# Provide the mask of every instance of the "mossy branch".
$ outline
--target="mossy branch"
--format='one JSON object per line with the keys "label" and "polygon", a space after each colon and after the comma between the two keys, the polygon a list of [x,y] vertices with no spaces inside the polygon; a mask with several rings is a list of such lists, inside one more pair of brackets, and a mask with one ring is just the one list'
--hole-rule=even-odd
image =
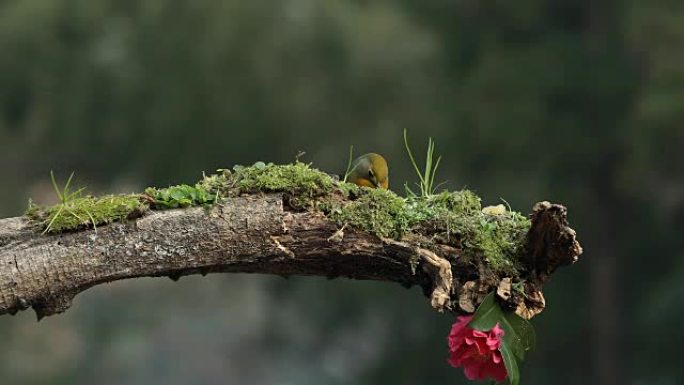
{"label": "mossy branch", "polygon": [[[250,167],[239,167],[206,177],[194,186],[177,186],[166,189],[148,189],[146,193],[101,198],[85,197],[61,203],[74,213],[83,208],[91,215],[86,219],[78,215],[61,217],[60,205],[53,207],[32,206],[25,217],[0,220],[0,314],[13,313],[31,307],[42,317],[66,310],[77,293],[100,283],[143,276],[166,276],[176,279],[184,275],[215,272],[241,272],[285,275],[312,275],[393,281],[405,286],[420,285],[437,310],[472,311],[487,293],[496,289],[503,303],[529,319],[544,308],[542,286],[557,267],[574,261],[581,252],[573,231],[568,227],[565,208],[545,203],[536,206],[531,221],[523,215],[505,210],[481,209],[479,198],[470,191],[453,192],[423,197],[402,198],[387,190],[361,188],[337,181],[326,174],[301,163],[280,166],[260,162]],[[42,234],[49,222],[52,232]]]}

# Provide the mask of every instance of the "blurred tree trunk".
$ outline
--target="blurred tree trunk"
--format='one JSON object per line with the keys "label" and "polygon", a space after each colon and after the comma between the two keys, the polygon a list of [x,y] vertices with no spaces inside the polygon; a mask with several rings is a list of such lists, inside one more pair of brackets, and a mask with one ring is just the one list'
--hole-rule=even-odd
{"label": "blurred tree trunk", "polygon": [[[594,213],[593,244],[597,246],[591,251],[596,256],[590,277],[591,308],[591,336],[593,368],[593,383],[597,385],[613,385],[624,384],[619,366],[627,357],[620,357],[620,335],[621,335],[619,286],[620,267],[617,260],[625,255],[621,252],[619,232],[622,227],[620,221],[625,217],[621,203],[621,195],[616,189],[617,178],[622,152],[618,125],[626,112],[610,109],[611,101],[624,99],[610,96],[611,100],[600,98],[607,106],[590,106],[596,109],[604,109],[608,111],[597,111],[591,125],[597,131],[613,132],[617,135],[599,135],[597,140],[603,139],[602,154],[597,157],[596,169],[587,171],[588,175],[592,175],[592,190],[597,204],[597,209]],[[591,52],[599,61],[605,57],[608,50],[625,47],[621,30],[618,3],[613,0],[598,1],[586,0],[584,4],[586,19],[585,41]],[[601,95],[610,95],[610,86],[597,82],[595,93]]]}
{"label": "blurred tree trunk", "polygon": [[[620,367],[627,357],[620,357],[620,336],[623,332],[620,321],[620,301],[619,277],[621,270],[618,261],[625,255],[621,250],[619,231],[620,223],[615,223],[623,218],[625,213],[621,213],[617,195],[614,190],[614,174],[610,172],[606,174],[598,173],[593,190],[597,198],[599,210],[595,211],[593,237],[590,242],[596,246],[591,250],[594,257],[590,277],[591,345],[594,376],[593,383],[599,385],[623,384]],[[607,167],[613,166],[608,163]]]}

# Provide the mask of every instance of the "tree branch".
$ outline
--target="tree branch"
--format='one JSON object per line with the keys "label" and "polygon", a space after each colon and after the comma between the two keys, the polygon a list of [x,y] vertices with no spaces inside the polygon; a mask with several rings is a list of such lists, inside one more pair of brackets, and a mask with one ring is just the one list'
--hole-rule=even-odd
{"label": "tree branch", "polygon": [[[76,232],[47,235],[38,234],[25,217],[0,219],[0,314],[12,313],[32,307],[40,318],[65,311],[76,294],[92,286],[121,279],[148,276],[166,276],[176,279],[184,275],[220,272],[236,272],[288,275],[311,275],[397,282],[405,286],[420,285],[437,310],[455,307],[466,291],[463,284],[471,281],[478,268],[460,261],[460,250],[444,245],[431,245],[417,234],[399,241],[380,238],[371,234],[348,228],[341,228],[320,213],[290,211],[281,193],[230,198],[208,208],[193,208],[151,212],[138,219]],[[529,243],[535,266],[544,266],[531,282],[531,291],[540,291],[542,284],[556,267],[575,259],[582,251],[566,223],[564,207],[548,204],[536,207]],[[481,279],[478,290],[500,284]],[[553,242],[563,237],[563,242]]]}

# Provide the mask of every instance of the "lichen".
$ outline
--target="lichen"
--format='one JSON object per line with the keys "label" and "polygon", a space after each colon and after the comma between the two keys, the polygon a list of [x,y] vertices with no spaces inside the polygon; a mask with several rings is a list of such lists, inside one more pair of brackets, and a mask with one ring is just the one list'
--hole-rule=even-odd
{"label": "lichen", "polygon": [[131,217],[139,215],[147,209],[141,195],[137,194],[128,194],[126,195],[111,195],[99,197],[86,196],[82,197],[76,197],[65,202],[49,207],[36,205],[30,202],[26,214],[43,232],[56,233],[84,228],[95,227]]}

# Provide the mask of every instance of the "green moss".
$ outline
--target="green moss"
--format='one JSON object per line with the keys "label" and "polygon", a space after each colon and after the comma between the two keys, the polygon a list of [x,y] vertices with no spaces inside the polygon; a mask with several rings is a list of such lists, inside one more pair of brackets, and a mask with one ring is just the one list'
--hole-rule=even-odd
{"label": "green moss", "polygon": [[530,226],[530,221],[519,213],[508,211],[501,215],[490,215],[483,213],[479,196],[468,190],[449,192],[423,197],[402,198],[387,190],[361,188],[354,200],[330,211],[329,216],[341,225],[347,224],[380,236],[398,238],[411,231],[419,231],[436,236],[464,251],[463,258],[467,261],[485,260],[494,272],[509,275],[515,275],[519,267],[519,261],[523,251],[525,237]]}
{"label": "green moss", "polygon": [[453,226],[453,222],[468,216],[478,215],[481,211],[480,198],[475,194],[468,190],[464,190],[453,192],[445,192],[438,194],[425,197],[419,196],[412,196],[406,199],[407,207],[413,222],[420,223],[428,223],[437,229],[444,232],[448,236]]}
{"label": "green moss", "polygon": [[467,231],[473,236],[467,240],[465,257],[474,259],[480,251],[494,271],[513,274],[519,269],[520,259],[524,251],[525,237],[531,225],[530,220],[519,213],[508,212],[503,215],[491,215],[483,214],[479,219],[479,224],[472,221],[468,223],[471,228]]}
{"label": "green moss", "polygon": [[384,237],[399,237],[411,228],[411,221],[405,200],[389,190],[361,188],[357,191],[358,197],[344,206],[333,209],[329,214],[331,218],[341,224],[347,224],[375,234]]}
{"label": "green moss", "polygon": [[358,188],[355,192],[348,195],[354,200],[349,204],[332,213],[333,218],[339,221],[343,221],[379,235],[386,236],[390,235],[398,237],[415,227],[429,222],[441,231],[448,232],[451,223],[469,216],[477,216],[481,214],[480,198],[470,191],[446,192],[441,194],[424,197],[415,196],[403,199],[390,190]]}
{"label": "green moss", "polygon": [[428,197],[427,200],[428,206],[434,209],[442,212],[446,211],[454,215],[472,215],[479,214],[482,208],[480,199],[476,194],[469,190],[461,190],[463,191],[451,192],[445,191],[445,192]]}
{"label": "green moss", "polygon": [[530,221],[524,216],[516,212],[506,211],[499,215],[492,215],[483,213],[480,198],[469,190],[454,192],[446,192],[424,198],[414,198],[411,202],[413,214],[422,227],[434,232],[447,242],[463,250],[463,258],[467,261],[475,261],[484,259],[494,272],[515,275],[519,268],[519,262],[524,250],[525,237],[531,225]]}
{"label": "green moss", "polygon": [[228,190],[230,186],[231,182],[230,178],[232,173],[228,170],[223,169],[219,169],[217,174],[213,174],[208,176],[204,175],[202,179],[197,183],[196,187],[201,188],[212,194],[220,196]]}
{"label": "green moss", "polygon": [[95,227],[127,218],[132,215],[140,213],[146,209],[146,205],[142,201],[141,195],[131,194],[129,195],[113,195],[98,197],[76,197],[63,203],[48,207],[39,206],[30,202],[26,214],[31,220],[35,221],[41,230],[51,233],[56,233],[90,227]]}
{"label": "green moss", "polygon": [[266,164],[262,162],[258,162],[253,165],[248,167],[236,166],[232,177],[235,182],[233,185],[238,188],[241,192],[255,192],[259,191],[270,192],[287,192],[312,197],[319,196],[329,192],[333,189],[335,182],[331,176],[319,170],[311,168],[309,164],[298,162],[291,164],[282,165]]}
{"label": "green moss", "polygon": [[340,183],[335,180],[329,175],[319,170],[313,168],[308,164],[297,162],[293,164],[277,165],[271,163],[257,162],[250,166],[235,165],[232,171],[221,169],[218,174],[206,176],[196,185],[212,193],[221,196],[233,196],[245,193],[272,192],[284,192],[289,194],[289,206],[303,210],[315,209],[320,206],[325,206],[323,202]]}
{"label": "green moss", "polygon": [[342,194],[343,196],[347,198],[351,196],[355,196],[359,194],[361,190],[361,187],[357,186],[356,184],[344,182],[338,182],[338,183],[337,187]]}

